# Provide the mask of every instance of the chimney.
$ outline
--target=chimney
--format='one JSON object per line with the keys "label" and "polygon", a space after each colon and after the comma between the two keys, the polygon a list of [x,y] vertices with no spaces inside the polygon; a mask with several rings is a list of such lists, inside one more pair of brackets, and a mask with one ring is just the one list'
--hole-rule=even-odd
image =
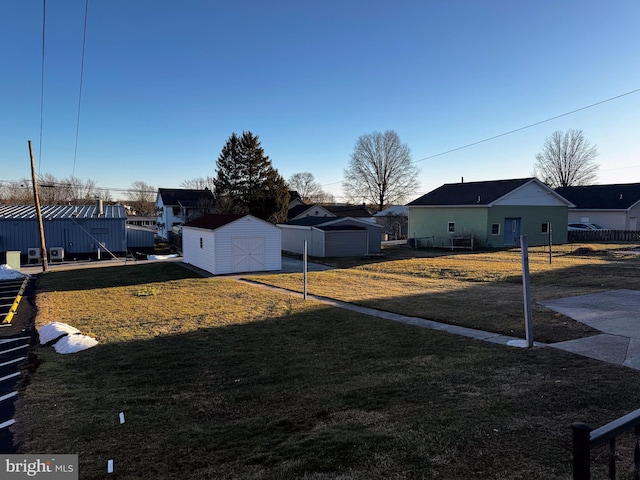
{"label": "chimney", "polygon": [[464,183],[464,177],[461,177],[461,183]]}
{"label": "chimney", "polygon": [[101,217],[99,216],[103,216],[103,203],[102,199],[98,196],[96,196],[96,216]]}

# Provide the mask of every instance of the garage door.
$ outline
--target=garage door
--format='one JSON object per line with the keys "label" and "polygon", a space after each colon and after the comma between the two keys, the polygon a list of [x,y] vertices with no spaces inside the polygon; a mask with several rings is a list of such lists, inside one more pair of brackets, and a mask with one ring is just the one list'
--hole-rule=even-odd
{"label": "garage door", "polygon": [[262,271],[266,270],[265,238],[257,236],[232,237],[233,264],[233,272],[239,272]]}
{"label": "garage door", "polygon": [[356,256],[368,254],[368,238],[366,230],[358,230],[356,231],[325,231],[325,256],[329,257],[342,256]]}

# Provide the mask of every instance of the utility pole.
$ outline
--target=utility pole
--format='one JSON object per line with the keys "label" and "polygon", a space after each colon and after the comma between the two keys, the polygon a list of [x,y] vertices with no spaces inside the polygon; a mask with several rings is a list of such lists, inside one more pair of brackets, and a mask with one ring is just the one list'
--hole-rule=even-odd
{"label": "utility pole", "polygon": [[28,142],[30,157],[33,188],[34,200],[37,215],[40,240],[40,245],[42,256],[42,262],[43,272],[48,271],[47,255],[44,232],[41,210],[37,186],[35,167],[32,146],[31,139]]}

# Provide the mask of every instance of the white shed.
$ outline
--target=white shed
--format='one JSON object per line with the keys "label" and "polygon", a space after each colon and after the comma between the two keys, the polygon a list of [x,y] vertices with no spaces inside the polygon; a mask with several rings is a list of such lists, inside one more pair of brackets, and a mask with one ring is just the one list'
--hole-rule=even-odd
{"label": "white shed", "polygon": [[182,229],[183,261],[187,263],[203,269],[215,275],[233,273],[263,271],[281,270],[281,233],[278,227],[249,214],[207,214],[184,224]]}

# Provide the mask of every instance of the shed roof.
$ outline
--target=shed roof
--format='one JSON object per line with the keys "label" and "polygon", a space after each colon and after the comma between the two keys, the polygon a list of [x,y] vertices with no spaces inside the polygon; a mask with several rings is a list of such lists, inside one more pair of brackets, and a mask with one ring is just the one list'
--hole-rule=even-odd
{"label": "shed roof", "polygon": [[336,220],[336,217],[326,217],[309,216],[298,219],[289,221],[284,224],[287,225],[310,226],[315,226],[330,222]]}
{"label": "shed roof", "polygon": [[248,214],[205,214],[186,223],[182,226],[209,229],[214,230],[246,216]]}
{"label": "shed roof", "polygon": [[207,189],[202,190],[196,189],[178,189],[158,188],[158,196],[162,198],[163,204],[167,206],[198,207],[204,202],[212,202],[214,199],[213,192]]}
{"label": "shed roof", "polygon": [[480,205],[487,206],[518,188],[532,181],[538,181],[534,178],[516,179],[475,182],[467,182],[451,184],[445,184],[438,188],[409,203],[408,206],[445,206]]}
{"label": "shed roof", "polygon": [[626,210],[630,208],[640,201],[640,183],[633,183],[631,184],[616,184],[602,185],[580,186],[560,187],[555,190],[558,194],[575,204],[577,209]]}
{"label": "shed roof", "polygon": [[[356,222],[362,225],[367,225],[363,228],[371,227],[382,228],[380,225],[362,218],[344,217],[321,217],[309,216],[287,222],[279,225],[288,226],[300,226],[315,227],[323,229],[328,229],[323,227],[324,225],[331,226],[329,225],[337,226],[345,222]],[[352,229],[356,227],[348,227]]]}
{"label": "shed roof", "polygon": [[[63,205],[41,206],[41,211],[43,219],[49,220],[56,219],[89,219],[93,218],[112,219],[126,219],[127,217],[125,208],[121,205],[102,205],[102,214],[99,215],[98,206],[94,204],[92,205]],[[0,205],[0,220],[28,220],[37,219],[37,212],[35,206],[31,205]]]}

